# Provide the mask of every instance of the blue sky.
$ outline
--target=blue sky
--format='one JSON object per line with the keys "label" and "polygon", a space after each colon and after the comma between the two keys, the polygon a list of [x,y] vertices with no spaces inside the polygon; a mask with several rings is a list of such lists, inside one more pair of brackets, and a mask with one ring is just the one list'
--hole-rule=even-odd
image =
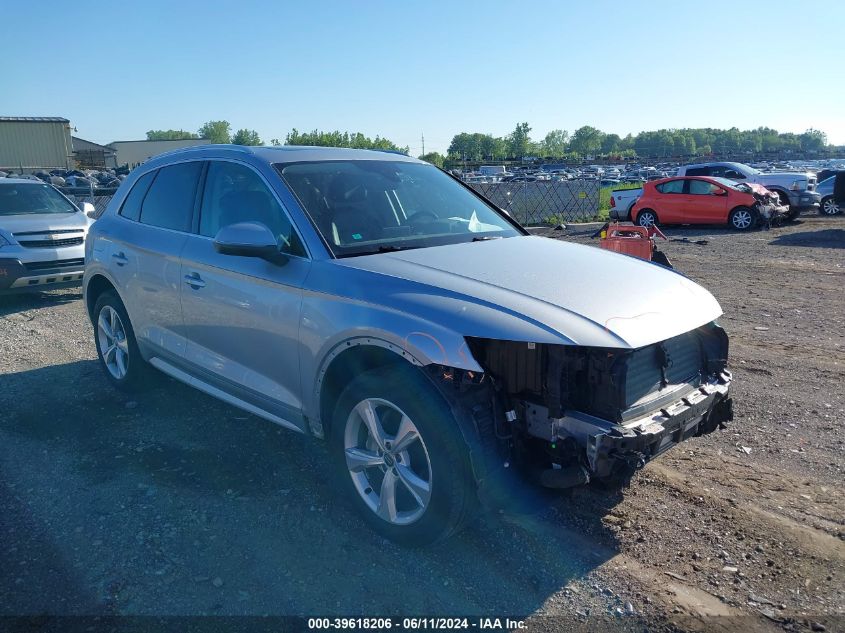
{"label": "blue sky", "polygon": [[427,150],[445,151],[453,134],[464,130],[506,135],[520,121],[529,121],[536,140],[555,127],[572,131],[585,123],[618,134],[665,127],[770,127],[799,133],[812,126],[827,133],[830,141],[845,145],[845,86],[841,68],[845,52],[845,2],[715,1],[702,2],[664,1],[425,1],[202,1],[111,3],[74,0],[36,10],[24,2],[3,2],[0,29],[0,115],[63,116],[71,120],[79,136],[98,142],[143,138],[147,129],[180,128],[194,131],[209,119],[227,119],[234,128],[255,128],[266,142],[291,130],[338,129],[383,135],[419,154],[423,132]]}

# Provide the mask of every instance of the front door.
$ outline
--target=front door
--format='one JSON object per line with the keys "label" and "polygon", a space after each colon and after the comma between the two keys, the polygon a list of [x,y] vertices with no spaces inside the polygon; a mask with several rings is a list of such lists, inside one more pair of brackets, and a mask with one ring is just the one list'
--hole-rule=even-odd
{"label": "front door", "polygon": [[727,222],[727,191],[718,185],[709,181],[701,179],[690,179],[688,184],[689,190],[688,202],[686,210],[687,222],[697,224],[710,224],[717,223],[721,224]]}
{"label": "front door", "polygon": [[[304,429],[299,366],[299,323],[303,284],[311,265],[302,242],[277,198],[259,173],[244,163],[220,160],[209,163],[201,206],[198,233],[190,236],[182,253],[182,308],[187,347],[185,360],[200,379],[240,401],[256,407],[289,425]],[[289,256],[286,264],[272,263],[264,259],[222,254],[214,249],[213,236],[224,226],[245,221],[262,222],[276,235],[280,251]]]}

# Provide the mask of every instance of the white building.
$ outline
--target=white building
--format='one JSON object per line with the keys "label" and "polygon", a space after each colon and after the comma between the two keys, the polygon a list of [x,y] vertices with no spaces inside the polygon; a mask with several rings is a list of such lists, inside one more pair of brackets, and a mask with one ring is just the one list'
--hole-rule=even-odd
{"label": "white building", "polygon": [[184,139],[182,140],[157,140],[115,141],[107,145],[116,151],[116,161],[118,166],[128,165],[130,169],[139,165],[154,156],[176,149],[193,146],[210,144],[208,139]]}

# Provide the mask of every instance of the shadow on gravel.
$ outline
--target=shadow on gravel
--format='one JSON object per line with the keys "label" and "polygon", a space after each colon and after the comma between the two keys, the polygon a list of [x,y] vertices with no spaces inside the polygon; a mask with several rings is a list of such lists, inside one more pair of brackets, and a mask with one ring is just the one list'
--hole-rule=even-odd
{"label": "shadow on gravel", "polygon": [[487,513],[466,531],[439,545],[423,550],[403,549],[375,535],[338,495],[329,476],[331,463],[322,444],[241,412],[169,379],[143,396],[129,398],[111,389],[93,360],[4,375],[0,405],[8,415],[0,416],[0,464],[7,483],[26,491],[29,516],[41,519],[38,525],[5,508],[10,499],[0,496],[0,510],[13,534],[35,533],[43,543],[29,552],[32,582],[9,586],[5,574],[0,579],[17,609],[36,608],[42,599],[39,587],[49,587],[68,604],[81,601],[70,583],[50,585],[50,561],[73,560],[87,587],[121,587],[109,608],[124,614],[280,614],[285,615],[532,614],[571,581],[582,577],[617,553],[616,539],[601,522],[605,513],[620,500],[621,494],[585,489],[562,496],[538,495],[529,488],[515,494],[533,495],[533,502],[522,504],[526,514]]}
{"label": "shadow on gravel", "polygon": [[819,248],[845,248],[845,229],[824,229],[819,231],[785,234],[780,236],[769,243],[773,245],[784,246],[816,247]]}
{"label": "shadow on gravel", "polygon": [[78,301],[82,299],[82,292],[74,289],[72,292],[52,292],[48,291],[16,294],[0,295],[0,316],[6,316],[6,315],[27,310],[37,309],[59,305]]}

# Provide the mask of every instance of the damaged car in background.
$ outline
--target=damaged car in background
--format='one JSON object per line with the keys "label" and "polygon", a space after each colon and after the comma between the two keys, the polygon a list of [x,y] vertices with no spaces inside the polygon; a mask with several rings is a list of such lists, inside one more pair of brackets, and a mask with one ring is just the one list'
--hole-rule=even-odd
{"label": "damaged car in background", "polygon": [[102,368],[113,386],[126,390],[143,387],[154,368],[222,400],[285,427],[326,440],[332,456],[337,497],[349,500],[373,530],[402,543],[424,544],[448,537],[477,517],[484,503],[507,503],[508,484],[516,477],[558,490],[600,479],[622,479],[676,444],[717,429],[732,418],[727,336],[717,322],[722,309],[710,293],[681,274],[641,260],[592,247],[531,235],[514,220],[458,180],[422,161],[388,152],[298,147],[260,148],[217,145],[180,150],[154,158],[132,172],[93,227],[86,245],[85,299]]}

